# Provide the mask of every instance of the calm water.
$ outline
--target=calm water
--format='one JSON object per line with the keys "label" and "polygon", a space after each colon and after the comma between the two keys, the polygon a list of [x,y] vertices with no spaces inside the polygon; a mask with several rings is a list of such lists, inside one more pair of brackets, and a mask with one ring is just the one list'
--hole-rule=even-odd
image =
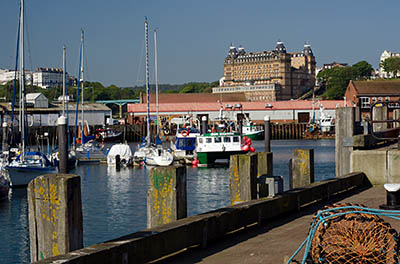
{"label": "calm water", "polygon": [[[146,199],[149,169],[123,169],[117,173],[114,168],[109,168],[105,165],[81,165],[72,172],[81,176],[84,226],[84,245],[87,246],[122,236],[146,228]],[[0,263],[29,263],[29,249],[28,210],[26,189],[14,189],[10,195],[9,200],[0,202],[0,222],[2,226],[0,233]],[[228,168],[194,168],[188,167],[187,172],[188,215],[192,215],[202,213],[229,205],[229,181]],[[283,175],[287,189],[288,162],[295,148],[314,148],[315,176],[317,181],[323,179],[334,177],[335,171],[335,144],[333,140],[306,141],[292,140],[279,141],[275,140],[271,145],[274,156],[274,175]],[[262,151],[264,146],[262,141],[253,143],[257,151]]]}

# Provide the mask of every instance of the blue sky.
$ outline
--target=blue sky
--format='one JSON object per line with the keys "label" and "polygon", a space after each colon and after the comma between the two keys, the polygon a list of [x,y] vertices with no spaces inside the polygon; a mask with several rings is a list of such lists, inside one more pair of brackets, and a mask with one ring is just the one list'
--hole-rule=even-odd
{"label": "blue sky", "polygon": [[[223,63],[231,42],[236,46],[241,45],[248,51],[272,50],[279,38],[283,41],[288,51],[301,51],[306,40],[310,43],[316,58],[318,66],[335,61],[353,64],[361,60],[366,60],[374,66],[378,66],[380,53],[385,49],[395,52],[400,52],[400,36],[396,31],[400,23],[398,16],[400,1],[338,0],[333,1],[313,0],[300,1],[238,0],[168,0],[117,0],[113,1],[107,0],[25,0],[27,32],[26,66],[30,69],[41,67],[62,67],[62,45],[67,45],[67,71],[77,77],[79,55],[80,29],[84,28],[86,36],[86,68],[85,79],[101,82],[105,85],[131,86],[144,84],[144,60],[143,56],[144,30],[144,16],[148,16],[150,29],[150,65],[152,77],[154,66],[154,51],[153,30],[158,27],[158,62],[159,82],[177,84],[192,81],[216,81],[223,75]],[[19,0],[0,0],[0,15],[0,68],[14,68],[15,48],[18,14]]]}

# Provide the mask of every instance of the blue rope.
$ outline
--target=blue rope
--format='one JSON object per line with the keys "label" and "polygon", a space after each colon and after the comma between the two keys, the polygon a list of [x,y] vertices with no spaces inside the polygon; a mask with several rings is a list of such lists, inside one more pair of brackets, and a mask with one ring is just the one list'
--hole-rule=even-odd
{"label": "blue rope", "polygon": [[[331,208],[319,211],[313,220],[308,234],[306,239],[302,243],[292,256],[291,256],[287,262],[287,264],[290,264],[303,247],[305,246],[305,250],[304,255],[302,260],[302,264],[305,264],[310,250],[312,241],[316,231],[318,227],[321,223],[325,224],[326,220],[344,215],[351,214],[365,214],[372,215],[385,216],[396,220],[400,220],[400,211],[396,210],[388,210],[376,209],[358,206],[344,206],[340,207]],[[326,216],[321,216],[326,213],[339,210],[343,210],[344,209],[358,209],[360,210],[342,212],[338,213],[334,213]]]}

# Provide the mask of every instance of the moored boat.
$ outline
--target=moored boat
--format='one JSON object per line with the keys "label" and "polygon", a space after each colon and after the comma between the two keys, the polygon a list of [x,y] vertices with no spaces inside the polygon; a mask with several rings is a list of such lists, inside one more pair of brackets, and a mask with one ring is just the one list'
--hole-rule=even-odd
{"label": "moored boat", "polygon": [[244,126],[243,125],[242,131],[243,135],[253,140],[262,140],[264,136],[264,130],[258,127],[254,124],[250,122],[246,122],[248,123]]}
{"label": "moored boat", "polygon": [[112,146],[107,155],[107,164],[110,165],[117,165],[117,163],[120,163],[127,166],[128,165],[132,164],[133,160],[133,155],[131,149],[128,144],[116,144]]}
{"label": "moored boat", "polygon": [[242,140],[239,133],[231,132],[219,132],[215,133],[207,133],[197,137],[196,140],[196,154],[199,161],[199,166],[208,166],[214,164],[216,159],[229,159],[231,155],[240,154],[244,154],[248,152],[250,148],[242,148]]}
{"label": "moored boat", "polygon": [[18,155],[15,160],[9,163],[6,167],[10,176],[11,182],[12,187],[21,186],[25,186],[29,184],[29,182],[38,176],[45,174],[52,173],[56,173],[57,171],[56,167],[51,163],[43,153],[39,152],[25,152],[22,160],[22,154]]}
{"label": "moored boat", "polygon": [[97,129],[96,132],[96,141],[101,142],[117,142],[121,141],[122,137],[122,132],[113,130],[114,129],[108,128],[105,128],[101,129]]}

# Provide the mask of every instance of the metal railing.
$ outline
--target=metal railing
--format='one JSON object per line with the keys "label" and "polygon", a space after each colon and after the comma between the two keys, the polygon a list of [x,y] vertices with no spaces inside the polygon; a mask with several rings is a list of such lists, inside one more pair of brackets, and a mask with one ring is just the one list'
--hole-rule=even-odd
{"label": "metal railing", "polygon": [[[394,117],[394,111],[393,114],[393,119],[388,119],[388,112],[386,112],[386,119],[380,120],[373,120],[377,118],[374,115],[374,108],[379,107],[387,107],[387,111],[392,110],[400,109],[400,101],[385,101],[383,102],[379,101],[372,104],[370,110],[370,120],[367,121],[371,126],[371,136],[378,140],[388,140],[392,141],[394,140],[398,140],[398,149],[400,149],[400,116],[400,114],[396,120]],[[374,131],[374,124],[386,124],[399,124],[398,126],[392,126],[391,128],[378,131]]]}

